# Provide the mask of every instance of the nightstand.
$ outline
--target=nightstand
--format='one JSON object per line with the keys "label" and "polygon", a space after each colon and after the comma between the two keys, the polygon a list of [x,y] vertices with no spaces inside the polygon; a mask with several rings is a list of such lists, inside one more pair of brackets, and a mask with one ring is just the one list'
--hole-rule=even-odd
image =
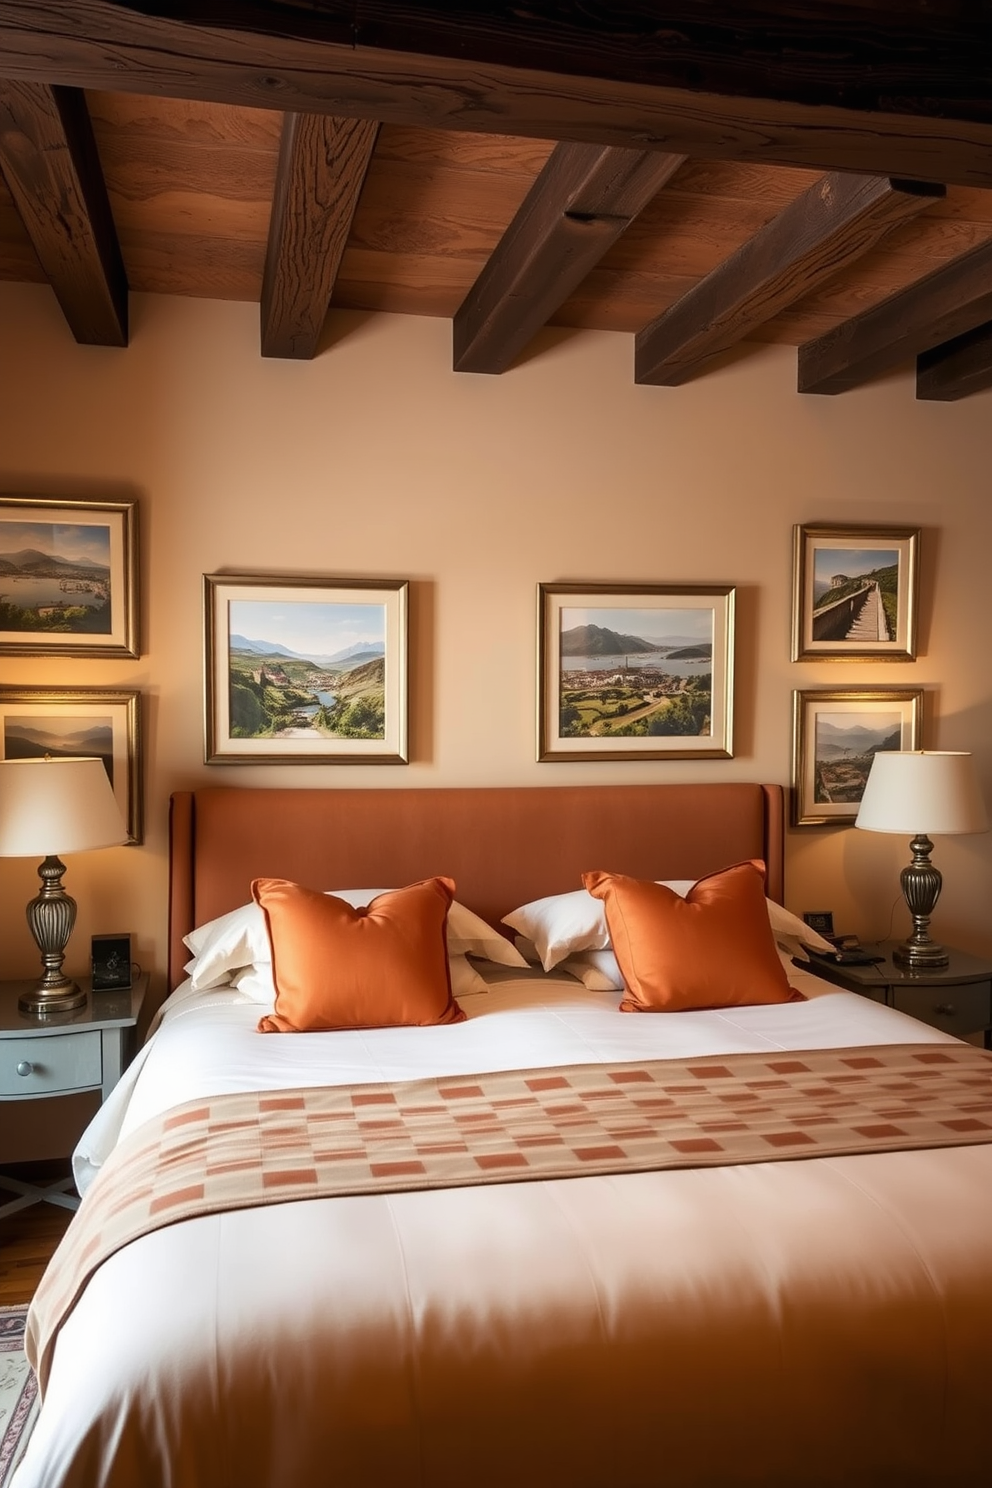
{"label": "nightstand", "polygon": [[884,961],[874,965],[840,965],[813,957],[802,968],[847,990],[859,993],[906,1013],[935,1028],[960,1038],[983,1031],[985,1047],[992,1048],[992,962],[948,948],[949,964],[943,968],[914,971],[893,960],[892,954],[900,941],[864,943],[866,953],[884,955]]}
{"label": "nightstand", "polygon": [[[87,985],[87,1006],[66,1013],[40,1019],[23,1014],[18,1008],[18,996],[31,981],[0,981],[0,1102],[53,1099],[83,1091],[98,1090],[105,1101],[133,1054],[135,1029],[149,981],[148,974],[140,974],[131,990],[94,992]],[[0,1186],[20,1196],[0,1206],[0,1217],[43,1200],[71,1209],[78,1207],[79,1198],[63,1191],[72,1183],[69,1177],[44,1188],[0,1173]]]}

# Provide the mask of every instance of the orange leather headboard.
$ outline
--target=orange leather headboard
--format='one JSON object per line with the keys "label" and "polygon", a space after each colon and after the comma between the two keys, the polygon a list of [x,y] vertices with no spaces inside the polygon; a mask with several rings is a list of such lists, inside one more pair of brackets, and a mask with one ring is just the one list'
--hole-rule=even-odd
{"label": "orange leather headboard", "polygon": [[188,955],[181,938],[188,930],[250,900],[250,882],[257,877],[283,877],[316,889],[394,887],[438,874],[455,879],[457,898],[496,927],[506,912],[540,896],[577,889],[583,872],[601,869],[644,878],[694,878],[747,858],[762,858],[768,866],[767,891],[773,899],[783,898],[783,788],[775,785],[721,783],[651,786],[407,789],[267,789],[207,788],[173,795],[170,822],[170,922],[169,987],[179,984]]}

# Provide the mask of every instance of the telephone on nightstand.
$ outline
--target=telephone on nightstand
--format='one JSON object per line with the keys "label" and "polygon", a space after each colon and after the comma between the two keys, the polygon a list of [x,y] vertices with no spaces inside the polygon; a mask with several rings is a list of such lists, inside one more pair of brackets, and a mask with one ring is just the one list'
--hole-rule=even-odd
{"label": "telephone on nightstand", "polygon": [[835,947],[831,950],[822,950],[809,946],[805,948],[811,957],[827,963],[839,965],[869,965],[882,963],[886,957],[880,954],[871,954],[864,949],[856,937],[852,936],[834,937]]}
{"label": "telephone on nightstand", "polygon": [[803,916],[804,922],[832,944],[833,950],[822,950],[807,945],[806,950],[814,958],[836,965],[867,965],[878,964],[884,961],[884,956],[871,954],[862,947],[857,937],[853,935],[838,935],[834,933],[832,912],[828,911],[806,912]]}

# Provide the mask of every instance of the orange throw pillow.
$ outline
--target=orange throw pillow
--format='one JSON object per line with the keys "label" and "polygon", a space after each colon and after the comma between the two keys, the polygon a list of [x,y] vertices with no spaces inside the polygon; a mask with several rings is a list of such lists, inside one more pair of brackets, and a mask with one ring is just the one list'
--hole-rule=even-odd
{"label": "orange throw pillow", "polygon": [[354,909],[342,899],[280,879],[255,879],[251,895],[264,911],[271,947],[276,997],[273,1014],[260,1019],[260,1032],[322,1031],[407,1025],[419,1026],[459,1022],[466,1017],[452,996],[447,954],[446,921],[455,886],[448,878],[433,878],[377,897],[367,908]]}
{"label": "orange throw pillow", "polygon": [[582,880],[589,893],[603,901],[613,949],[626,985],[626,995],[619,1006],[622,1012],[677,1011],[804,1000],[790,985],[776,949],[766,908],[763,877],[756,864],[746,861],[700,879],[683,899],[663,884],[602,872],[585,873]]}

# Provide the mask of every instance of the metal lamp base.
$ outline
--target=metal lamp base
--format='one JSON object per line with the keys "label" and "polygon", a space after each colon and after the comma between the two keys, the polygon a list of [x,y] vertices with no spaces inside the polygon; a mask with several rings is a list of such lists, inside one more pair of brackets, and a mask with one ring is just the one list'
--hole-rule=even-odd
{"label": "metal lamp base", "polygon": [[38,896],[27,905],[26,914],[30,930],[41,953],[44,972],[37,985],[21,995],[18,1000],[19,1009],[35,1017],[42,1017],[73,1010],[86,1004],[86,993],[62,971],[65,950],[76,919],[76,903],[61,884],[66,867],[56,855],[50,855],[40,865],[38,871],[42,886]]}
{"label": "metal lamp base", "polygon": [[87,993],[75,982],[67,978],[63,989],[57,989],[46,986],[43,982],[21,994],[18,999],[19,1010],[35,1017],[41,1017],[64,1013],[86,1005],[87,1001]]}
{"label": "metal lamp base", "polygon": [[923,832],[911,840],[912,862],[901,871],[900,880],[903,893],[913,921],[913,934],[893,951],[893,960],[911,969],[932,969],[949,965],[949,957],[944,947],[930,938],[929,931],[930,918],[942,888],[942,875],[929,859],[934,844]]}
{"label": "metal lamp base", "polygon": [[949,965],[949,956],[944,947],[929,938],[924,941],[918,942],[911,939],[900,944],[892,953],[892,959],[897,963],[912,969],[924,970],[941,968]]}

